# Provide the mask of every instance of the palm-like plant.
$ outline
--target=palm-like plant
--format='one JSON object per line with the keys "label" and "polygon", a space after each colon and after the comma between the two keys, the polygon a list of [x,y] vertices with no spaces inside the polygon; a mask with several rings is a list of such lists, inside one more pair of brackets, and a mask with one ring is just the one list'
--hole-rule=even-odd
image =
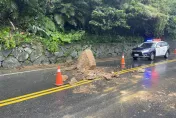
{"label": "palm-like plant", "polygon": [[88,5],[88,3],[83,0],[79,0],[75,1],[71,0],[55,0],[55,1],[53,0],[50,4],[48,12],[48,14],[52,15],[51,14],[55,17],[54,18],[55,22],[59,25],[59,27],[63,29],[65,24],[69,24],[76,27],[79,25],[84,25],[85,21],[86,8]]}

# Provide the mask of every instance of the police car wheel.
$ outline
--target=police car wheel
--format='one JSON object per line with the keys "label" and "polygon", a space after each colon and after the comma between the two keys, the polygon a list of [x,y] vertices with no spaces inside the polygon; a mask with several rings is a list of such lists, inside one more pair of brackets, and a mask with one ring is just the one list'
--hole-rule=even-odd
{"label": "police car wheel", "polygon": [[138,58],[137,57],[133,57],[133,60],[137,60]]}
{"label": "police car wheel", "polygon": [[155,58],[155,57],[154,53],[151,53],[149,59],[150,60],[154,60]]}
{"label": "police car wheel", "polygon": [[165,58],[167,59],[169,56],[169,55],[168,51],[167,51],[164,57]]}

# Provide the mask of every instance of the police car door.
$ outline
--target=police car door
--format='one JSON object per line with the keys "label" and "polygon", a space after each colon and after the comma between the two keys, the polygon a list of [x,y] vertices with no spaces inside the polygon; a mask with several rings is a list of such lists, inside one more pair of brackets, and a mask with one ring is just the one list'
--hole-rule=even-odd
{"label": "police car door", "polygon": [[156,56],[161,56],[161,47],[162,49],[161,44],[160,42],[156,44]]}
{"label": "police car door", "polygon": [[166,42],[162,42],[161,47],[161,55],[165,55],[168,49],[167,44]]}

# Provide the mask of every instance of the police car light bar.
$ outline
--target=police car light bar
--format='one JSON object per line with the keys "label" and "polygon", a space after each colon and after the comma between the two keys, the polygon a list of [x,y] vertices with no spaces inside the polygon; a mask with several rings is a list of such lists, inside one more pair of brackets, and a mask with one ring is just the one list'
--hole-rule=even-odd
{"label": "police car light bar", "polygon": [[153,39],[153,41],[161,41],[161,39]]}
{"label": "police car light bar", "polygon": [[161,41],[161,39],[150,39],[146,40],[146,42],[159,41]]}
{"label": "police car light bar", "polygon": [[152,42],[154,40],[148,40],[145,42]]}

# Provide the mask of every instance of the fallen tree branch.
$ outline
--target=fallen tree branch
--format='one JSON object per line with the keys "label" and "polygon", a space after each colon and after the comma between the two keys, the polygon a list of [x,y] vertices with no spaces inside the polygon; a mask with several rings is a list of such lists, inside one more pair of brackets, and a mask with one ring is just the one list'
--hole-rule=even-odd
{"label": "fallen tree branch", "polygon": [[13,28],[14,31],[16,28],[12,21],[11,22],[9,18],[9,21],[11,25]]}

